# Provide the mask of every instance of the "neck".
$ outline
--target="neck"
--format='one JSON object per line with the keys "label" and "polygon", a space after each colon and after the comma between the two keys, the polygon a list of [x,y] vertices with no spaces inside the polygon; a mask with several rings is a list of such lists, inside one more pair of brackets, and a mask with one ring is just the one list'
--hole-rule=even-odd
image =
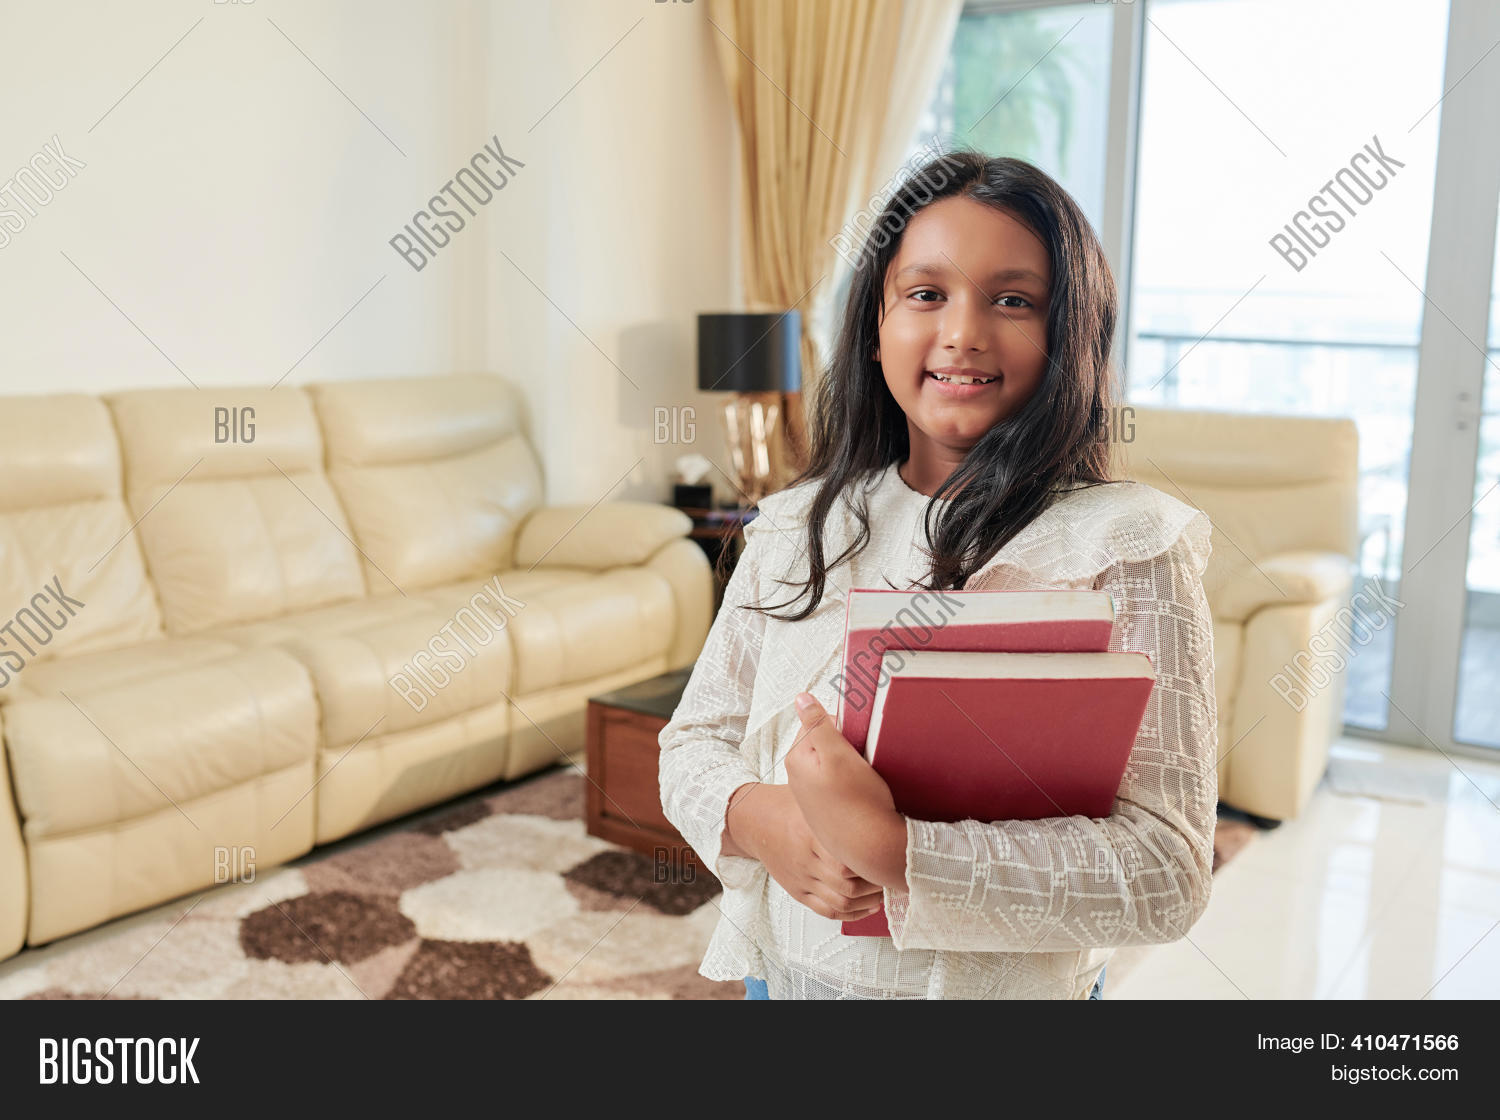
{"label": "neck", "polygon": [[897,467],[903,480],[911,488],[929,497],[934,496],[939,488],[960,466],[964,457],[963,453],[924,443],[912,445],[907,461]]}

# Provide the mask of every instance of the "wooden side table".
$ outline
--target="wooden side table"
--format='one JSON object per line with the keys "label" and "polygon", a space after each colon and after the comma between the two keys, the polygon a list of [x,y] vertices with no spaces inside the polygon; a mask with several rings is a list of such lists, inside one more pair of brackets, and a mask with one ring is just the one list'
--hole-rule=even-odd
{"label": "wooden side table", "polygon": [[653,857],[655,878],[659,881],[692,881],[699,871],[710,874],[661,810],[658,776],[659,751],[658,737],[680,701],[691,673],[691,666],[590,698],[587,715],[587,769],[590,780],[586,796],[587,833]]}

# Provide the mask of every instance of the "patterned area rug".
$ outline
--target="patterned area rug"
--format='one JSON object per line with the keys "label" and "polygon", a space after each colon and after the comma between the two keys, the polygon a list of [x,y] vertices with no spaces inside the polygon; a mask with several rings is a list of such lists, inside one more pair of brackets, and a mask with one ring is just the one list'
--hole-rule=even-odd
{"label": "patterned area rug", "polygon": [[0,965],[0,998],[213,998],[740,999],[744,986],[704,980],[696,971],[717,916],[718,882],[701,870],[694,882],[655,882],[651,859],[587,835],[582,821],[585,778],[565,769],[450,804],[377,837],[265,872],[252,883],[228,885],[47,946]]}
{"label": "patterned area rug", "polygon": [[[586,778],[563,769],[466,798],[263,874],[253,882],[225,886],[67,938],[0,963],[0,998],[443,999],[741,999],[742,984],[709,982],[696,971],[717,917],[718,882],[701,870],[695,882],[656,882],[651,859],[587,835],[582,821]],[[1215,871],[1252,839],[1254,827],[1224,819],[1216,830]]]}

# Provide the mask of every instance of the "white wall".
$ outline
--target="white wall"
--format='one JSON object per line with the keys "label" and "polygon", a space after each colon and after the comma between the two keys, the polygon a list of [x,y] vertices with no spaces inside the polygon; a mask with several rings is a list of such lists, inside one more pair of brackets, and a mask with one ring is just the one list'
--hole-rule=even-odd
{"label": "white wall", "polygon": [[[702,5],[658,5],[645,0],[579,0],[550,4],[461,0],[421,5],[384,0],[113,3],[69,0],[47,5],[4,3],[7,63],[0,73],[0,185],[57,136],[67,154],[87,164],[0,249],[0,392],[34,393],[158,386],[268,384],[292,370],[286,382],[492,369],[523,384],[553,501],[593,503],[641,456],[646,460],[609,496],[664,499],[670,460],[687,449],[652,444],[651,408],[692,403],[694,313],[732,307],[733,123]],[[387,242],[491,136],[527,166],[418,273]],[[700,425],[718,446],[715,414],[699,402]],[[600,350],[641,386],[633,390]]]}
{"label": "white wall", "polygon": [[[695,447],[652,442],[655,408],[696,407],[698,441],[727,469],[716,408],[722,397],[696,393],[696,312],[732,309],[739,286],[733,220],[736,212],[734,124],[703,5],[658,5],[645,0],[592,0],[586,3],[497,5],[490,17],[490,117],[508,152],[526,161],[495,215],[488,272],[490,353],[527,383],[554,500],[590,504],[603,497],[665,500],[673,460]],[[717,475],[720,496],[729,497],[728,485]]]}

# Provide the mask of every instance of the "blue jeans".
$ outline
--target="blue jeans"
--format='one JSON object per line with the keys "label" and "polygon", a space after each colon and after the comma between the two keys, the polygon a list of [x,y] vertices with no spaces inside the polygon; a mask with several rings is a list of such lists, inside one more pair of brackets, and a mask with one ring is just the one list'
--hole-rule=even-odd
{"label": "blue jeans", "polygon": [[[748,1000],[769,1000],[766,982],[761,979],[747,976],[744,981],[746,993],[744,998]],[[1102,990],[1106,969],[1102,967],[1099,975],[1092,989],[1088,998],[1092,1000],[1102,999]]]}

